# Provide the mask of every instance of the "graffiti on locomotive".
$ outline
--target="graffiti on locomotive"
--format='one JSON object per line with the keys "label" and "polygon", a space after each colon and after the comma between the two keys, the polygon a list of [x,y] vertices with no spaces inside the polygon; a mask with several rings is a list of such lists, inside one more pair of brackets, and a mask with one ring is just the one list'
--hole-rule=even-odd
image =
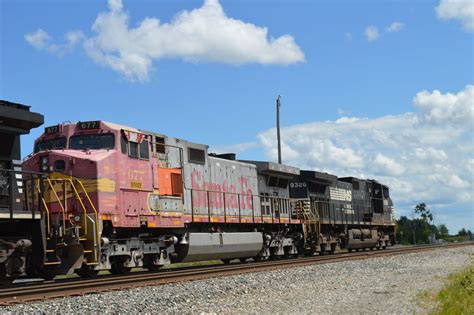
{"label": "graffiti on locomotive", "polygon": [[193,207],[199,208],[208,206],[208,199],[209,201],[209,206],[215,208],[238,208],[240,203],[240,209],[253,209],[253,192],[249,184],[248,179],[243,176],[238,176],[238,187],[233,184],[228,184],[226,179],[219,183],[215,183],[205,180],[201,172],[195,169],[191,174],[191,181],[193,192],[193,197],[192,199]]}

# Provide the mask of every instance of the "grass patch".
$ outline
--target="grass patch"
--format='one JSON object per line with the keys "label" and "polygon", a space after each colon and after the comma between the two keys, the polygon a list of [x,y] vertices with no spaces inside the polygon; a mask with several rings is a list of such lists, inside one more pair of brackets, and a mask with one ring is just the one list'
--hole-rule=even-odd
{"label": "grass patch", "polygon": [[435,290],[428,290],[417,293],[417,303],[419,307],[433,315],[470,314],[474,314],[474,255],[471,253],[471,264],[465,270],[460,273],[448,275],[447,282],[445,287],[439,291]]}
{"label": "grass patch", "polygon": [[423,291],[417,294],[418,305],[432,314],[440,315],[463,314],[474,314],[474,255],[471,254],[471,264],[465,270],[460,273],[454,274],[448,276],[448,281],[445,287],[438,292],[434,291]]}
{"label": "grass patch", "polygon": [[436,314],[448,315],[453,314],[474,314],[474,262],[471,262],[470,266],[464,271],[461,273],[448,276],[449,284],[435,295],[435,299],[438,303],[438,307],[432,314]]}

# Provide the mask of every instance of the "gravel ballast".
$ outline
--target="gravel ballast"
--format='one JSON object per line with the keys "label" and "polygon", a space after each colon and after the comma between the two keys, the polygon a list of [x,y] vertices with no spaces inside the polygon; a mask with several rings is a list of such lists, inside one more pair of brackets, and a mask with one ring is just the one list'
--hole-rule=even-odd
{"label": "gravel ballast", "polygon": [[434,291],[439,289],[444,285],[448,274],[459,271],[468,266],[474,254],[473,246],[457,248],[442,249],[425,252],[367,259],[262,272],[169,285],[155,286],[41,302],[2,308],[0,312],[87,313],[136,313],[140,312],[157,313],[286,313],[385,313],[410,314],[427,312],[418,303],[417,293],[427,290]]}

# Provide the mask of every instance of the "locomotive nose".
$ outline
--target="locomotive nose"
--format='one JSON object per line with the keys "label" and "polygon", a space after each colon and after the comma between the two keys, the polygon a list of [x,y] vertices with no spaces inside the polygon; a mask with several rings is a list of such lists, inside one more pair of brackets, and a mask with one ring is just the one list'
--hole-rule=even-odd
{"label": "locomotive nose", "polygon": [[72,167],[72,164],[67,162],[65,157],[56,153],[52,152],[43,152],[45,153],[38,154],[37,158],[31,159],[23,163],[23,167],[27,170],[36,172],[47,173],[57,172],[61,173],[66,171]]}

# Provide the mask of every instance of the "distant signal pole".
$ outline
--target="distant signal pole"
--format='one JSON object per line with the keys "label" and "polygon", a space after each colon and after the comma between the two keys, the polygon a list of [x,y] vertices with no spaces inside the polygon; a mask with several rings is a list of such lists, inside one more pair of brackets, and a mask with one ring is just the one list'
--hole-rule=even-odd
{"label": "distant signal pole", "polygon": [[277,133],[278,152],[278,163],[280,164],[282,163],[281,154],[281,147],[280,128],[280,107],[281,105],[280,100],[281,98],[279,94],[276,100],[276,115]]}

